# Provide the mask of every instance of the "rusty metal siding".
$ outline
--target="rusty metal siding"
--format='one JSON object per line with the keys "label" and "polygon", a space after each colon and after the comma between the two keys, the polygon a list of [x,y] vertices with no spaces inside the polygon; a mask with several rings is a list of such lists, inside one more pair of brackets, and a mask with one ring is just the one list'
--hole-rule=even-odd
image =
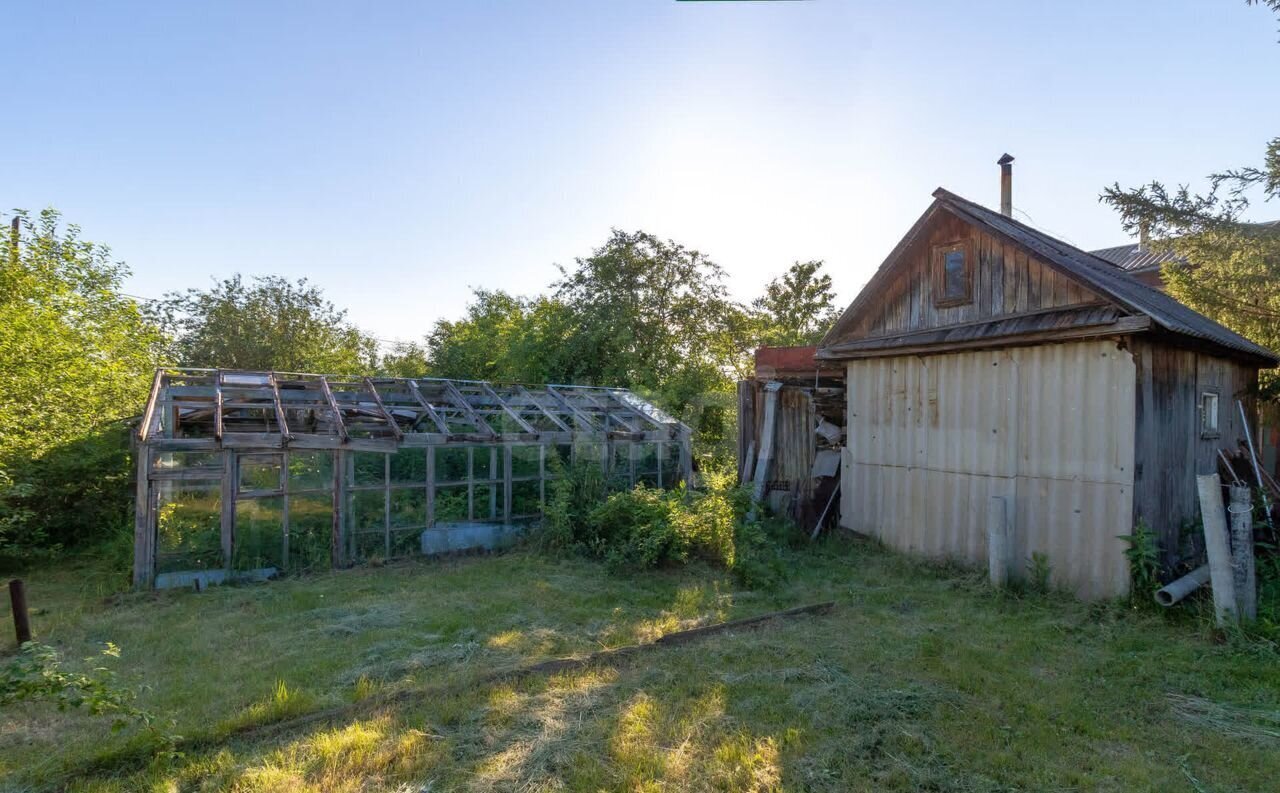
{"label": "rusty metal siding", "polygon": [[1128,589],[1128,569],[1120,536],[1132,528],[1135,366],[1130,354],[1106,340],[1000,350],[859,360],[849,363],[847,382],[849,412],[842,509],[844,526],[877,537],[900,550],[981,564],[986,562],[986,510],[991,495],[1005,495],[1013,501],[1015,575],[1021,575],[1033,552],[1047,555],[1054,583],[1089,599],[1124,594]]}

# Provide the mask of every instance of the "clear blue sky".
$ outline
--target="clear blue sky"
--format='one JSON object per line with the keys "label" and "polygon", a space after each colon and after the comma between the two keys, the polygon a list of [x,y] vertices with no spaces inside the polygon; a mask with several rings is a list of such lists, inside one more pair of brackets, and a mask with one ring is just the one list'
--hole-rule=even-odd
{"label": "clear blue sky", "polygon": [[1015,206],[1037,225],[1087,248],[1125,242],[1114,214],[1096,199],[1108,182],[1193,181],[1223,167],[1260,162],[1264,140],[1280,133],[1280,50],[1275,15],[1237,0],[1026,2],[675,2],[671,0],[582,0],[578,2],[26,2],[0,12],[0,67],[5,122],[0,125],[0,207],[57,207],[132,266],[131,292],[150,297],[238,272],[309,276],[361,325],[383,338],[417,338],[438,318],[458,315],[472,285],[534,293],[556,277],[553,265],[591,252],[613,227],[646,229],[705,251],[729,271],[734,294],[746,300],[794,259],[823,258],[831,265],[842,299],[848,301],[941,185],[988,205],[998,204],[998,155],[1015,154]]}

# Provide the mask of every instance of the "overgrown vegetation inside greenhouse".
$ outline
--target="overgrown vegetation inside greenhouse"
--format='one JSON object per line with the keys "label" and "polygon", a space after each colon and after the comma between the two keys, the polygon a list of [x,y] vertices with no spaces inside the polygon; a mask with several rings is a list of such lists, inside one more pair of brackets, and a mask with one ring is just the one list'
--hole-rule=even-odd
{"label": "overgrown vegetation inside greenhouse", "polygon": [[134,568],[135,586],[200,585],[421,553],[432,554],[496,547],[511,543],[523,525],[542,517],[548,486],[569,468],[591,468],[600,479],[600,495],[641,485],[659,491],[690,479],[690,430],[628,390],[577,386],[529,386],[426,378],[337,378],[318,375],[185,369],[159,371],[138,432],[138,478]]}

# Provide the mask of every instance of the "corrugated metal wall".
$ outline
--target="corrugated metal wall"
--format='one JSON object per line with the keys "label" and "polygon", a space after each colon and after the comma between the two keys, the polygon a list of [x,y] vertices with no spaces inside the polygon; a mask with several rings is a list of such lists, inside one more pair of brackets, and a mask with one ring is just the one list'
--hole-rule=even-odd
{"label": "corrugated metal wall", "polygon": [[977,564],[986,564],[986,515],[990,495],[1007,495],[1013,502],[1015,575],[1022,575],[1033,552],[1047,554],[1054,583],[1087,598],[1115,596],[1128,591],[1128,570],[1123,541],[1116,538],[1132,530],[1134,435],[1135,369],[1132,357],[1113,342],[1092,341],[924,357],[894,357],[852,361],[848,368],[848,439],[845,451],[842,520],[844,526],[877,537],[893,547],[938,558],[954,558]]}

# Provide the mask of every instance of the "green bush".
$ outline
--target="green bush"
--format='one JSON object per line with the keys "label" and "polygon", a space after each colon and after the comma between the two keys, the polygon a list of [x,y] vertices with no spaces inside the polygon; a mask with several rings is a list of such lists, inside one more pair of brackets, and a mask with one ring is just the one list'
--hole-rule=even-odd
{"label": "green bush", "polygon": [[128,533],[132,513],[134,472],[128,437],[129,428],[120,421],[77,440],[53,447],[34,459],[12,464],[8,471],[0,471],[0,555],[12,559],[31,559],[50,555],[62,549],[92,546],[113,541],[121,531]]}
{"label": "green bush", "polygon": [[605,561],[611,570],[637,570],[684,563],[696,559],[729,569],[745,587],[769,587],[782,577],[780,538],[794,531],[788,523],[771,519],[748,519],[750,500],[748,489],[736,486],[732,469],[711,467],[702,470],[703,488],[691,491],[682,485],[670,491],[641,486],[607,495],[605,479],[598,464],[590,462],[558,468],[550,493],[539,543],[546,550],[579,552]]}

